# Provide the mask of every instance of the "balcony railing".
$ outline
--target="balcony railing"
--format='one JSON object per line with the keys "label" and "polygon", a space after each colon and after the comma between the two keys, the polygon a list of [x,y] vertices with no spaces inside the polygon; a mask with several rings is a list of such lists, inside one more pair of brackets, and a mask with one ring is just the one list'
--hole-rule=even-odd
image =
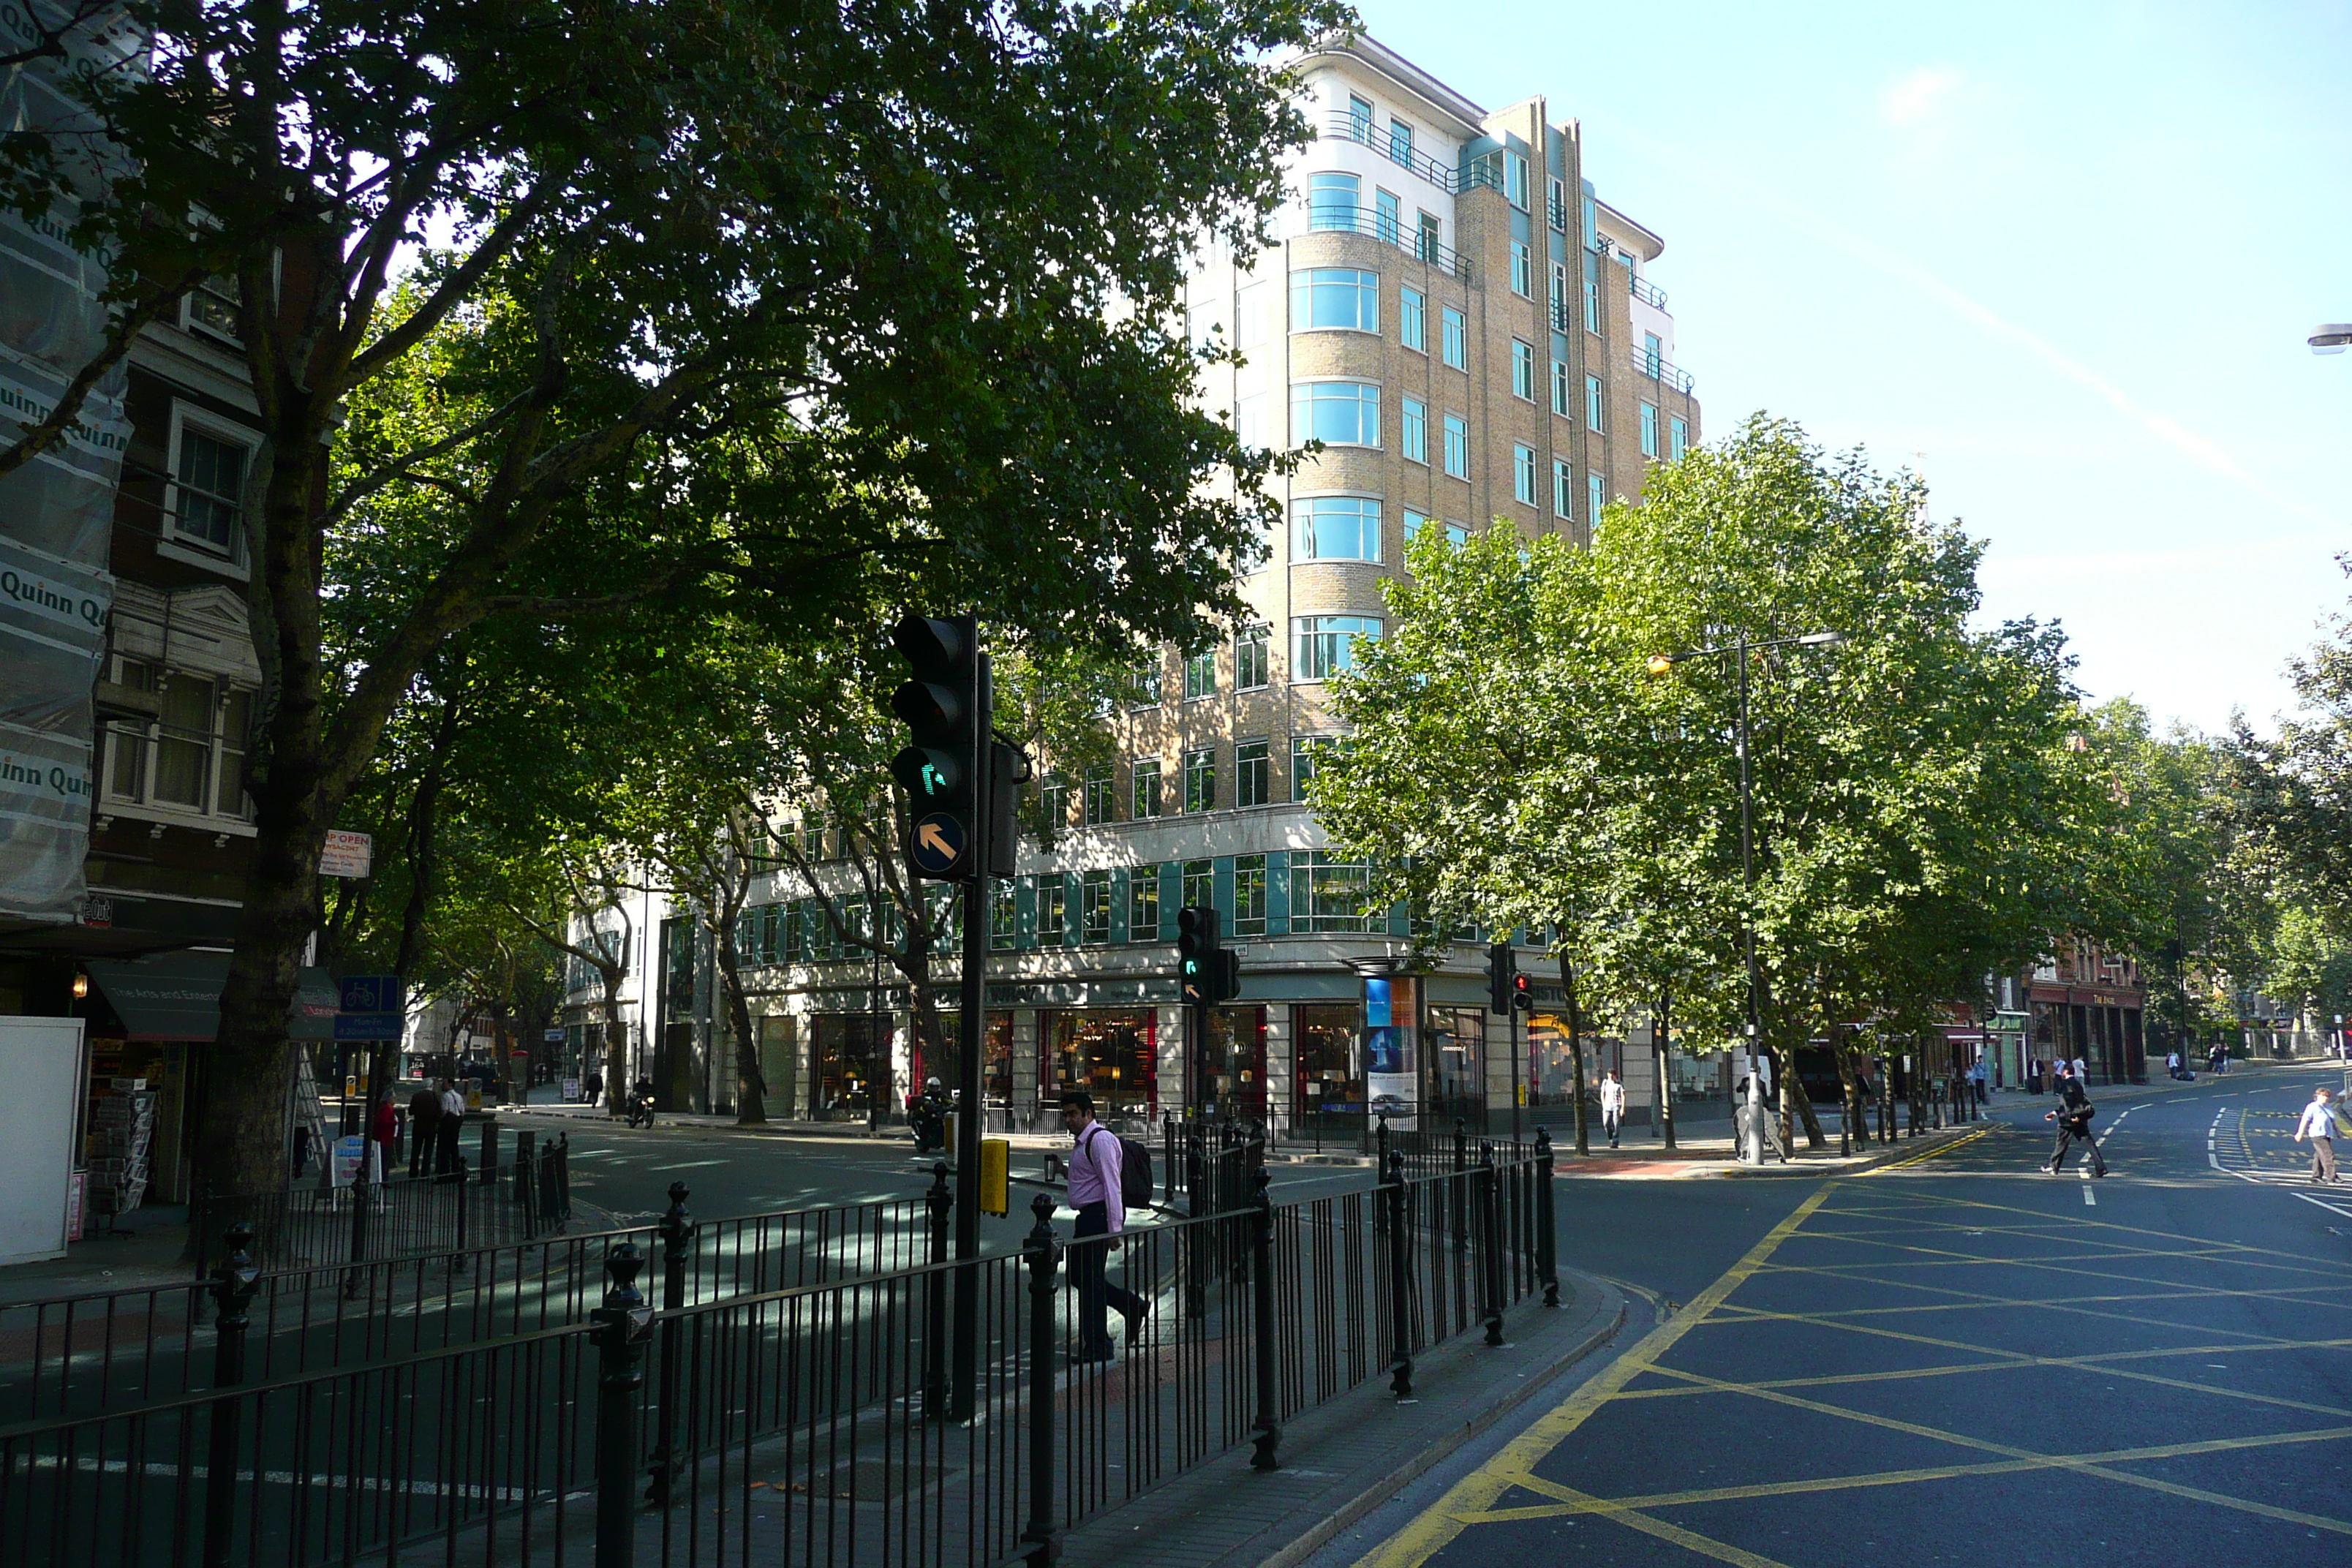
{"label": "balcony railing", "polygon": [[1633,353],[1633,366],[1637,374],[1659,382],[1663,386],[1685,395],[1693,392],[1695,381],[1690,374],[1664,360],[1662,356],[1637,348]]}
{"label": "balcony railing", "polygon": [[1406,228],[1399,220],[1371,208],[1316,204],[1308,208],[1303,232],[1343,232],[1359,234],[1390,244],[1455,278],[1469,279],[1471,267],[1466,258],[1448,247]]}
{"label": "balcony railing", "polygon": [[1633,297],[1662,310],[1666,308],[1667,297],[1664,291],[1657,288],[1628,270],[1629,290]]}
{"label": "balcony railing", "polygon": [[1462,189],[1458,174],[1415,149],[1409,141],[1380,133],[1372,121],[1349,112],[1327,116],[1323,135],[1350,141],[1372,150],[1451,195]]}

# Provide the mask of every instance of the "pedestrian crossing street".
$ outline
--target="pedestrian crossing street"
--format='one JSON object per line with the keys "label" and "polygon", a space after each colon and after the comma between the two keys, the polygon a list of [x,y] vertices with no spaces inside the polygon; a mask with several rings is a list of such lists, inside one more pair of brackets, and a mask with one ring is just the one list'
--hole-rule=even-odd
{"label": "pedestrian crossing street", "polygon": [[2213,1169],[2246,1181],[2266,1185],[2296,1186],[2308,1184],[2312,1162],[2309,1145],[2294,1142],[2294,1136],[2301,1109],[2287,1110],[2226,1105],[2217,1108],[2206,1137],[2208,1161]]}

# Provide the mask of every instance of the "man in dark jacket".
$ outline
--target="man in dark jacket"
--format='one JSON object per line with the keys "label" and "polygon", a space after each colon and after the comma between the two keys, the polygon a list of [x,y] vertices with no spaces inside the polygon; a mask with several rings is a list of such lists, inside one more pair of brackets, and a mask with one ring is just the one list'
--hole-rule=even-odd
{"label": "man in dark jacket", "polygon": [[434,1166],[434,1152],[443,1111],[439,1090],[428,1081],[412,1098],[409,1103],[409,1150],[408,1173],[412,1179],[430,1174]]}
{"label": "man in dark jacket", "polygon": [[2062,1061],[2056,1065],[2054,1089],[2061,1100],[2058,1108],[2045,1114],[2045,1120],[2057,1122],[2057,1137],[2053,1153],[2045,1169],[2052,1174],[2062,1174],[2072,1142],[2081,1142],[2085,1147],[2095,1177],[2104,1177],[2107,1171],[2099,1146],[2089,1128],[2095,1110],[2071,1065]]}

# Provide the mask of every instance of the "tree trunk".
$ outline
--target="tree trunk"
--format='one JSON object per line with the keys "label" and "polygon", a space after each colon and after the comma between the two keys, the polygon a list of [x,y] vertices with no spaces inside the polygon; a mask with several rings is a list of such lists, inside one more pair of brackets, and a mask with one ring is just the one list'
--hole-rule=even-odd
{"label": "tree trunk", "polygon": [[1671,1080],[1671,986],[1662,986],[1656,1032],[1658,1085],[1657,1099],[1662,1119],[1663,1147],[1670,1152],[1677,1148],[1674,1117],[1673,1091]]}
{"label": "tree trunk", "polygon": [[625,1104],[626,1073],[626,1026],[622,1018],[619,998],[620,973],[617,966],[600,970],[605,1017],[603,1055],[604,1100],[608,1115],[618,1115]]}
{"label": "tree trunk", "polygon": [[736,1099],[738,1125],[759,1125],[767,1123],[764,1101],[767,1089],[740,973],[740,955],[733,935],[734,920],[724,921],[725,929],[718,932],[718,960],[730,1028],[736,1042],[735,1062],[738,1085]]}

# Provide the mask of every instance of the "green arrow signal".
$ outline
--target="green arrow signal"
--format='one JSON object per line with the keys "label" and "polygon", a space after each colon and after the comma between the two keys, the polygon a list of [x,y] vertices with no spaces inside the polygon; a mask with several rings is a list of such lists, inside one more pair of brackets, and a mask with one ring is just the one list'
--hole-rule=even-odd
{"label": "green arrow signal", "polygon": [[922,765],[920,772],[922,790],[926,795],[937,795],[944,792],[947,786],[945,778],[934,764],[927,761]]}

